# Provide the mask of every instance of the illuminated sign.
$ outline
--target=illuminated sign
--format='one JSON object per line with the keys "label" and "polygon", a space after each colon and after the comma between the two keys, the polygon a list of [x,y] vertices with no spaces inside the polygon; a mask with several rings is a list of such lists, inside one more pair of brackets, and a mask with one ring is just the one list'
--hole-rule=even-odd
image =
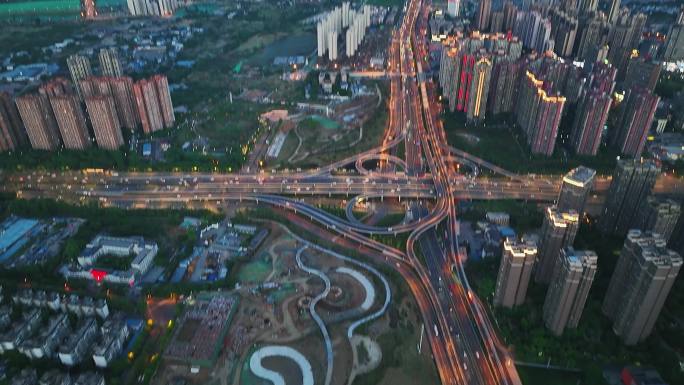
{"label": "illuminated sign", "polygon": [[96,269],[92,269],[90,272],[91,275],[96,282],[101,282],[108,273],[105,271]]}

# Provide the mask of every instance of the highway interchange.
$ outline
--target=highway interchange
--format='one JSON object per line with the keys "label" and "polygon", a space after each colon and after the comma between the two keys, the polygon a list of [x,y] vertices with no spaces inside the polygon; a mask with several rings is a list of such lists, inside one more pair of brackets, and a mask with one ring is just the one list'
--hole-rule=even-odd
{"label": "highway interchange", "polygon": [[[292,172],[267,172],[231,174],[185,173],[45,172],[15,173],[4,175],[2,190],[15,192],[23,198],[47,197],[74,202],[97,200],[104,205],[132,207],[150,207],[199,204],[214,208],[229,200],[255,202],[275,206],[286,211],[292,222],[331,242],[353,248],[395,269],[406,281],[419,306],[438,373],[443,384],[521,384],[507,347],[500,341],[483,305],[471,290],[463,268],[463,253],[458,247],[459,224],[456,210],[458,199],[519,199],[554,202],[561,184],[559,176],[518,175],[448,145],[435,98],[435,86],[423,72],[427,50],[425,37],[429,5],[428,0],[409,0],[401,26],[394,34],[389,52],[390,88],[390,118],[381,146],[317,169]],[[304,197],[350,198],[350,200],[395,198],[407,201],[413,222],[390,227],[379,227],[335,216],[306,202]],[[379,234],[395,235],[409,233],[405,252],[371,239],[368,235]],[[682,193],[684,189],[681,179],[664,175],[657,183],[656,193]],[[471,169],[487,169],[493,174],[484,178],[481,173],[465,175],[458,172],[456,163],[471,165]],[[598,178],[593,194],[598,198],[607,191],[611,179]],[[398,156],[397,147],[403,141],[405,148],[405,160]],[[366,164],[377,161],[378,169],[368,170]]]}

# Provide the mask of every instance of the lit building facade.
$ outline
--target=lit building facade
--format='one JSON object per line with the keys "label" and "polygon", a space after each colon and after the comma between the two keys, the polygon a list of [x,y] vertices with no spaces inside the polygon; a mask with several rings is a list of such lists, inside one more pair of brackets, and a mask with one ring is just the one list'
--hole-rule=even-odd
{"label": "lit building facade", "polygon": [[640,87],[636,87],[629,90],[623,102],[619,107],[619,117],[618,124],[614,133],[611,138],[611,145],[615,148],[623,155],[630,156],[635,158],[640,157],[643,151],[649,131],[652,125],[658,103],[660,98],[648,90]]}
{"label": "lit building facade", "polygon": [[531,277],[537,253],[537,249],[535,243],[525,242],[520,242],[508,239],[504,243],[500,265],[495,289],[494,300],[494,305],[510,308],[524,303],[528,285]]}
{"label": "lit building facade", "polygon": [[554,269],[543,307],[543,317],[545,325],[553,334],[560,336],[566,328],[577,328],[581,316],[596,273],[598,257],[594,251],[577,251],[572,248],[566,248],[561,250],[559,257]]}
{"label": "lit building facade", "polygon": [[16,98],[16,104],[23,123],[26,129],[31,145],[33,149],[52,151],[58,149],[61,145],[61,140],[58,127],[49,101],[48,96],[40,94],[28,94]]}
{"label": "lit building facade", "polygon": [[554,150],[559,127],[566,98],[560,95],[550,94],[544,82],[536,77],[532,72],[527,71],[523,80],[519,97],[519,103],[516,109],[516,118],[526,135],[528,144],[532,153],[551,156]]}
{"label": "lit building facade", "polygon": [[596,174],[595,170],[583,166],[579,166],[571,171],[563,177],[557,205],[557,209],[562,212],[567,212],[571,210],[575,211],[581,216],[584,212],[587,198],[592,188]]}
{"label": "lit building facade", "polygon": [[579,224],[579,216],[577,212],[573,210],[566,212],[560,212],[554,207],[548,207],[545,213],[544,220],[542,227],[538,262],[535,271],[535,281],[541,283],[546,284],[550,283],[556,262],[562,249],[572,246],[578,230]]}
{"label": "lit building facade", "polygon": [[85,99],[87,109],[93,129],[98,147],[107,150],[116,150],[124,144],[124,141],[116,111],[114,100],[110,94],[105,96],[90,96]]}

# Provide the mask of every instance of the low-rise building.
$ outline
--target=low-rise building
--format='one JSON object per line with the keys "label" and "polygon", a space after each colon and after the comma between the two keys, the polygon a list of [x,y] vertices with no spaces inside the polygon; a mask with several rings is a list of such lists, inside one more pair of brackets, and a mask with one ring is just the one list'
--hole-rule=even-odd
{"label": "low-rise building", "polygon": [[106,385],[104,377],[100,374],[96,372],[88,372],[80,374],[76,377],[72,383],[72,385]]}
{"label": "low-rise building", "polygon": [[32,309],[29,313],[24,313],[22,319],[14,323],[14,325],[6,332],[0,335],[0,353],[16,349],[22,343],[35,331],[39,324],[41,319],[41,311],[38,309]]}
{"label": "low-rise building", "polygon": [[57,311],[61,310],[61,304],[62,300],[60,295],[58,293],[54,292],[50,292],[48,293],[47,294],[46,303],[46,307],[51,310],[53,311]]}
{"label": "low-rise building", "polygon": [[[59,307],[55,305],[53,310],[72,313],[78,316],[82,316],[91,317],[96,315],[103,319],[109,315],[108,305],[105,299],[95,299],[91,297],[80,297],[76,294],[72,294],[60,301]],[[54,306],[47,306],[52,309]]]}
{"label": "low-rise building", "polygon": [[81,301],[79,296],[75,294],[73,294],[66,298],[65,302],[65,306],[62,308],[69,312],[77,315],[81,315],[83,314],[81,308]]}
{"label": "low-rise building", "polygon": [[[124,238],[99,235],[89,243],[77,259],[78,263],[66,265],[59,269],[61,274],[68,278],[87,279],[99,282],[106,281],[112,283],[133,285],[137,277],[143,276],[149,269],[158,251],[158,245],[153,242],[146,242],[142,237],[134,237]],[[123,258],[133,256],[129,269],[124,270],[105,269],[97,267],[97,260],[106,255]]]}
{"label": "low-rise building", "polygon": [[233,233],[229,233],[217,238],[207,249],[208,253],[212,255],[217,255],[223,258],[229,258],[238,255],[242,255],[246,252],[246,248],[242,246],[242,242],[240,238],[237,234]]}
{"label": "low-rise building", "polygon": [[20,344],[18,350],[27,357],[34,359],[49,358],[53,356],[60,342],[68,332],[69,328],[68,318],[66,314],[61,313],[50,318],[46,327],[40,329],[38,334]]}
{"label": "low-rise building", "polygon": [[620,375],[623,385],[668,385],[661,377],[659,373],[655,370],[656,369],[630,366],[622,369]]}
{"label": "low-rise building", "polygon": [[109,310],[108,305],[105,299],[97,299],[94,304],[95,308],[95,312],[99,317],[103,319],[107,318],[109,314]]}
{"label": "low-rise building", "polygon": [[38,376],[36,370],[31,368],[24,369],[12,378],[10,384],[13,385],[35,385],[38,381]]}
{"label": "low-rise building", "polygon": [[29,234],[38,227],[39,223],[36,220],[20,218],[15,216],[11,216],[4,221],[0,223],[0,256],[4,260],[10,257],[22,248],[26,244]]}
{"label": "low-rise building", "polygon": [[33,291],[30,289],[18,289],[12,297],[13,303],[27,306],[31,306],[33,303]]}
{"label": "low-rise building", "polygon": [[146,243],[142,237],[132,237],[126,238],[120,237],[98,236],[88,245],[78,258],[79,265],[86,267],[93,265],[99,257],[106,255],[111,255],[124,257],[135,255],[134,261],[130,265],[142,274],[146,272],[150,265],[158,249],[156,243]]}
{"label": "low-rise building", "polygon": [[0,329],[4,329],[10,325],[11,323],[11,316],[12,310],[10,306],[4,305],[5,306],[0,306]]}
{"label": "low-rise building", "polygon": [[53,369],[52,370],[46,371],[40,378],[38,385],[71,385],[72,381],[71,377],[68,373],[64,372],[60,372],[59,370]]}
{"label": "low-rise building", "polygon": [[71,334],[63,345],[59,349],[58,356],[63,365],[72,366],[82,362],[91,346],[97,336],[97,324],[94,318],[88,318],[83,320],[75,333]]}
{"label": "low-rise building", "polygon": [[257,227],[256,226],[240,224],[232,224],[232,228],[239,233],[244,234],[250,235],[254,235],[257,231]]}
{"label": "low-rise building", "polygon": [[94,347],[92,356],[96,366],[100,368],[105,368],[120,354],[129,335],[129,330],[127,325],[122,316],[118,315],[110,318],[104,323],[100,329],[101,335],[101,339]]}
{"label": "low-rise building", "polygon": [[95,302],[93,298],[89,297],[86,297],[82,298],[80,306],[81,306],[81,311],[83,315],[87,317],[91,317],[95,315]]}
{"label": "low-rise building", "polygon": [[45,307],[47,303],[47,295],[45,291],[44,290],[40,290],[35,292],[32,299],[32,303],[34,307]]}
{"label": "low-rise building", "polygon": [[498,225],[503,226],[509,226],[510,220],[510,216],[508,213],[502,212],[487,212],[486,214],[486,218],[488,222]]}

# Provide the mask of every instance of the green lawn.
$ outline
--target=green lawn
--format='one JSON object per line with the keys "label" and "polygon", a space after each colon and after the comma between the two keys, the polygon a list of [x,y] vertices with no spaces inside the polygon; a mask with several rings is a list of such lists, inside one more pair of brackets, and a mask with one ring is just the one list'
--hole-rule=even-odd
{"label": "green lawn", "polygon": [[318,115],[312,115],[309,119],[317,123],[324,128],[330,130],[338,129],[341,126],[337,122],[322,116]]}
{"label": "green lawn", "polygon": [[[398,326],[397,327],[381,335],[378,339],[383,355],[382,360],[379,367],[368,373],[360,376],[355,379],[353,385],[375,385],[381,383],[391,383],[391,379],[387,375],[387,370],[391,368],[398,369],[400,373],[393,373],[392,376],[400,376],[404,378],[420,379],[419,384],[439,384],[439,379],[436,372],[433,361],[427,358],[427,356],[418,354],[416,346],[420,337],[420,326],[416,325]],[[423,349],[429,349],[429,345],[424,342]]]}
{"label": "green lawn", "polygon": [[677,92],[681,91],[684,87],[684,78],[680,75],[673,73],[663,71],[661,74],[656,86],[655,93],[663,98],[670,98],[674,97]]}
{"label": "green lawn", "polygon": [[286,162],[294,153],[296,151],[299,144],[299,141],[295,132],[292,129],[287,135],[283,145],[279,154],[275,161],[279,163]]}
{"label": "green lawn", "polygon": [[399,224],[405,219],[406,215],[405,213],[389,213],[381,218],[374,226],[381,227],[385,227],[394,226]]}
{"label": "green lawn", "polygon": [[550,384],[557,385],[576,385],[582,381],[582,376],[579,374],[571,372],[549,369],[537,368],[522,366],[517,366],[518,373],[524,385],[546,385]]}
{"label": "green lawn", "polygon": [[252,261],[242,265],[238,274],[238,278],[241,283],[259,283],[263,282],[272,270],[270,255],[263,253],[257,258],[256,256]]}
{"label": "green lawn", "polygon": [[571,169],[580,165],[595,168],[599,174],[609,174],[615,168],[617,153],[610,148],[601,148],[597,157],[576,156],[571,154],[565,157],[559,143],[556,144],[556,149],[552,157],[531,154],[527,146],[525,137],[519,129],[512,127],[501,119],[494,119],[481,125],[466,125],[463,114],[459,112],[451,113],[446,112],[444,116],[444,124],[449,143],[456,148],[466,151],[511,171],[522,173],[565,173]]}
{"label": "green lawn", "polygon": [[95,263],[95,267],[110,270],[118,270],[125,271],[129,269],[134,257],[133,255],[129,256],[122,257],[113,255],[105,255],[100,257],[99,257]]}
{"label": "green lawn", "polygon": [[40,25],[23,25],[19,24],[15,25],[10,24],[4,25],[2,31],[0,31],[0,56],[6,56],[13,52],[24,50],[28,50],[29,54],[25,61],[20,58],[14,64],[21,64],[30,63],[30,57],[34,55],[37,57],[43,54],[40,51],[41,48],[61,41],[85,30],[85,24],[78,22],[63,22],[61,23],[48,23]]}
{"label": "green lawn", "polygon": [[488,200],[486,201],[474,201],[471,203],[462,203],[460,208],[464,211],[458,215],[460,219],[470,221],[478,221],[485,220],[485,216],[487,212],[507,212],[510,216],[510,226],[515,229],[520,233],[541,227],[543,218],[543,213],[537,203],[512,200]]}
{"label": "green lawn", "polygon": [[234,152],[239,152],[242,147],[250,145],[250,140],[255,137],[260,124],[257,119],[258,115],[268,110],[268,106],[261,105],[248,102],[235,100],[232,104],[226,100],[215,104],[207,111],[206,118],[198,125],[197,130],[200,135],[209,139],[211,147],[225,147]]}
{"label": "green lawn", "polygon": [[296,291],[296,287],[291,283],[287,283],[283,285],[283,286],[269,294],[269,299],[275,304],[279,304],[289,297],[293,295]]}
{"label": "green lawn", "polygon": [[270,44],[283,36],[277,33],[272,34],[261,34],[255,35],[251,37],[236,48],[236,52],[241,52],[255,50],[261,48]]}
{"label": "green lawn", "polygon": [[244,385],[260,385],[264,383],[262,379],[255,376],[252,372],[250,368],[249,362],[252,355],[257,349],[256,346],[252,346],[248,352],[245,356],[247,358],[243,362],[240,372],[239,379],[240,377],[240,383]]}
{"label": "green lawn", "polygon": [[[353,385],[399,384],[417,383],[428,385],[439,384],[439,379],[434,362],[431,357],[429,344],[423,341],[422,352],[418,353],[417,348],[420,337],[422,319],[417,313],[417,306],[413,300],[404,306],[399,306],[410,293],[405,282],[394,272],[390,274],[383,272],[393,286],[392,300],[387,311],[389,329],[380,335],[376,340],[379,344],[382,352],[382,358],[379,367],[368,373],[355,378]],[[369,334],[366,330],[369,325],[363,325],[358,332],[362,334]]]}
{"label": "green lawn", "polygon": [[366,3],[373,5],[381,6],[386,7],[403,7],[406,2],[403,0],[370,0]]}
{"label": "green lawn", "polygon": [[[279,157],[273,166],[277,168],[313,168],[329,164],[336,161],[370,149],[379,145],[388,119],[387,97],[388,93],[388,84],[384,82],[374,82],[365,84],[370,89],[374,89],[377,84],[383,96],[383,102],[378,108],[371,112],[371,116],[362,124],[362,137],[359,141],[360,132],[358,128],[341,128],[340,123],[322,116],[314,115],[301,121],[298,128],[298,132],[302,138],[302,145],[299,150],[298,154],[309,154],[303,158],[297,157],[291,164],[287,161],[297,147],[298,141],[294,132],[290,134]],[[371,102],[376,104],[376,99]]]}

